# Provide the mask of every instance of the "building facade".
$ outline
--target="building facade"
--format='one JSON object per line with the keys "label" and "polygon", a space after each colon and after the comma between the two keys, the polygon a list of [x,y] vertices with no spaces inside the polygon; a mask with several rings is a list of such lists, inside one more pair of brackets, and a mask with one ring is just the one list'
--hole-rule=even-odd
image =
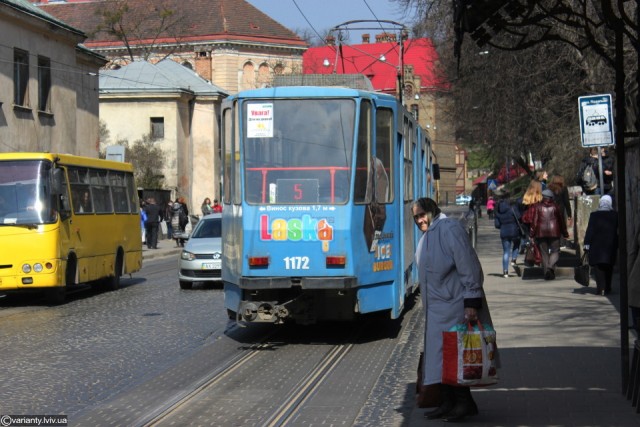
{"label": "building facade", "polygon": [[0,44],[0,151],[43,151],[69,153],[94,157],[98,157],[98,70],[106,63],[106,59],[80,45],[87,38],[83,32],[41,11],[26,0],[0,0],[0,33],[2,37]]}
{"label": "building facade", "polygon": [[219,122],[221,102],[228,95],[223,90],[201,78],[193,71],[171,60],[165,60],[154,64],[144,61],[137,61],[116,70],[105,70],[100,73],[100,118],[109,130],[111,143],[125,139],[131,144],[148,136],[160,147],[165,156],[164,169],[153,172],[163,178],[165,188],[172,191],[171,198],[185,197],[192,209],[198,208],[206,196],[212,199],[220,196],[220,174],[221,168],[220,155],[214,142],[219,140]]}
{"label": "building facade", "polygon": [[[219,181],[220,164],[217,156],[220,147],[218,118],[220,101],[226,94],[268,85],[275,75],[301,72],[302,56],[308,45],[294,33],[264,14],[244,0],[130,0],[117,3],[129,8],[119,23],[128,33],[130,43],[126,44],[106,29],[107,21],[115,16],[110,8],[116,3],[98,0],[34,1],[39,8],[72,25],[76,25],[91,36],[84,42],[88,48],[105,56],[110,61],[105,68],[115,72],[141,61],[156,65],[171,60],[189,72],[194,71],[206,82],[210,82],[219,92],[215,95],[194,94],[173,80],[169,87],[176,92],[151,95],[149,91],[136,85],[116,93],[106,87],[100,86],[100,115],[114,141],[121,137],[133,142],[150,132],[150,119],[164,117],[165,138],[158,141],[165,154],[164,182],[173,196],[186,196],[191,211],[197,211],[204,197],[220,198]],[[158,10],[171,11],[169,22],[165,22]],[[145,24],[136,26],[137,21]]]}
{"label": "building facade", "polygon": [[[203,78],[230,93],[261,87],[269,83],[273,75],[300,72],[302,63],[302,55],[308,46],[304,40],[244,0],[125,0],[117,3],[101,0],[69,0],[65,1],[31,0],[41,9],[67,23],[78,27],[90,35],[84,45],[110,59],[107,68],[116,68],[140,59],[155,62],[169,58],[195,71]],[[108,29],[114,19],[113,4],[127,5],[126,11],[117,23],[130,41],[125,43]],[[143,20],[144,25],[136,25]]]}

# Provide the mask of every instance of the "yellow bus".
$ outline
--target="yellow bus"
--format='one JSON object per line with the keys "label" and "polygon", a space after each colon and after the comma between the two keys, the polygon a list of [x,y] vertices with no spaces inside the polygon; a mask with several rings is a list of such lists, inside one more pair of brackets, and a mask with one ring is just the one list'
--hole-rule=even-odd
{"label": "yellow bus", "polygon": [[99,284],[110,290],[118,289],[121,275],[137,272],[142,267],[142,246],[139,202],[131,164],[64,154],[40,153],[0,153],[0,293],[31,291],[45,291],[51,303],[63,303],[67,289],[82,283]]}

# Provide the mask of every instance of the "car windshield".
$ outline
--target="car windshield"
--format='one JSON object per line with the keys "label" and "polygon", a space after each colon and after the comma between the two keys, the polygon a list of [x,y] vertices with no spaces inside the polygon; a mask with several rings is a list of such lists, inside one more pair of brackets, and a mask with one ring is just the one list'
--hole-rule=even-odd
{"label": "car windshield", "polygon": [[56,206],[51,192],[50,177],[51,163],[47,161],[35,160],[22,160],[18,161],[0,161],[0,225],[32,225],[55,222],[56,218]]}
{"label": "car windshield", "polygon": [[221,238],[221,220],[222,219],[218,218],[201,219],[190,237],[191,238]]}
{"label": "car windshield", "polygon": [[330,99],[276,100],[245,103],[244,138],[246,201],[253,204],[279,203],[284,204],[313,204],[317,203],[344,204],[348,200],[349,194],[355,119],[355,104],[352,100]]}

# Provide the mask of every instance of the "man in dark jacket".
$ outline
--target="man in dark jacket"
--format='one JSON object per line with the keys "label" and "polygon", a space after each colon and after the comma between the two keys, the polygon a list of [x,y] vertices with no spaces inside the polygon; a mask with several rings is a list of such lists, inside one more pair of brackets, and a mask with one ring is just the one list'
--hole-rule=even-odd
{"label": "man in dark jacket", "polygon": [[156,199],[152,197],[147,200],[147,203],[144,208],[145,212],[147,215],[147,220],[145,224],[146,232],[146,237],[147,245],[149,249],[157,249],[158,231],[159,225],[161,218],[160,211],[160,207],[156,203]]}
{"label": "man in dark jacket", "polygon": [[534,205],[530,233],[530,237],[534,239],[540,250],[545,280],[553,280],[555,277],[555,267],[559,258],[560,244],[560,240],[561,236],[567,238],[569,237],[564,219],[560,209],[553,200],[554,194],[551,190],[547,189],[542,192],[543,198],[541,202]]}

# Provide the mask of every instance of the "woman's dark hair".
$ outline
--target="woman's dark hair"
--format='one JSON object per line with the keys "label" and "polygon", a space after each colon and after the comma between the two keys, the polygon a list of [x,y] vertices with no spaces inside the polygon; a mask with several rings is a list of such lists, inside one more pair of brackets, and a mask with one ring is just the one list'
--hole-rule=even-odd
{"label": "woman's dark hair", "polygon": [[442,212],[435,201],[429,198],[418,198],[413,204],[419,206],[427,213],[431,213],[434,218]]}

